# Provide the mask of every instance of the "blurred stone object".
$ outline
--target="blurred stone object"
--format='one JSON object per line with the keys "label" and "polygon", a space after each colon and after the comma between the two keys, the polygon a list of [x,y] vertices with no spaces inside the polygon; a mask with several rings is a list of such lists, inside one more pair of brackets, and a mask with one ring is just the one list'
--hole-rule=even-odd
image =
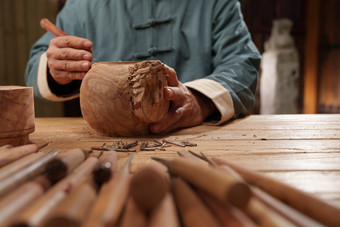
{"label": "blurred stone object", "polygon": [[295,47],[295,43],[290,33],[292,26],[292,21],[288,19],[277,19],[279,20],[274,20],[270,38],[264,45],[265,51],[262,56],[261,69],[262,69],[260,85],[260,95],[261,101],[260,114],[291,114],[298,113],[298,100],[299,58],[298,53]]}

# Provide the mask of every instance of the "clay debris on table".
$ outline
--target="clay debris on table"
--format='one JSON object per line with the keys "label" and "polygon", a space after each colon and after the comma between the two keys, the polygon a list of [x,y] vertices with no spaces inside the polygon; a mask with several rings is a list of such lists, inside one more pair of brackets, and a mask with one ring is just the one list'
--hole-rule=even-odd
{"label": "clay debris on table", "polygon": [[183,147],[189,146],[190,147],[197,146],[197,144],[192,142],[186,141],[173,141],[165,139],[161,140],[163,141],[154,140],[151,142],[142,141],[138,142],[137,140],[132,142],[125,142],[121,140],[119,140],[111,145],[105,143],[100,146],[95,147],[95,146],[90,148],[93,150],[113,150],[119,152],[136,152],[137,150],[133,148],[139,146],[139,150],[142,151],[157,151],[155,150],[165,151],[167,147],[169,147],[172,145]]}

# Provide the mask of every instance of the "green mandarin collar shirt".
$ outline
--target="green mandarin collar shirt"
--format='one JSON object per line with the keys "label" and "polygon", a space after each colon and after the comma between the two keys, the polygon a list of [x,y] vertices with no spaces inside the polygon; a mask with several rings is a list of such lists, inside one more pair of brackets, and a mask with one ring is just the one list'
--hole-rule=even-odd
{"label": "green mandarin collar shirt", "polygon": [[[97,61],[137,61],[157,59],[175,69],[179,80],[187,86],[200,92],[213,100],[221,115],[221,122],[248,112],[254,104],[254,94],[256,89],[260,60],[260,56],[252,40],[241,14],[239,1],[233,0],[67,0],[66,4],[58,15],[56,25],[68,34],[86,38],[93,42],[93,55]],[[32,48],[26,71],[26,84],[35,88],[35,95],[47,99],[46,90],[53,96],[61,98],[56,100],[63,100],[73,96],[74,87],[78,87],[77,82],[63,89],[53,90],[49,85],[51,79],[46,79],[48,73],[45,53],[51,39],[55,37],[51,33],[47,33],[36,42]]]}

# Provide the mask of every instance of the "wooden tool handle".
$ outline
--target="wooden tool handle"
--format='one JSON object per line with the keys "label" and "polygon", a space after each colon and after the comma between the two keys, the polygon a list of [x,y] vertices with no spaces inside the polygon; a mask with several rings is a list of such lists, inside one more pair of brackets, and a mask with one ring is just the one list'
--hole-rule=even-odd
{"label": "wooden tool handle", "polygon": [[94,180],[98,187],[107,182],[113,177],[116,168],[117,162],[117,152],[115,151],[106,151],[108,152],[104,152],[100,158],[96,167],[93,174]]}
{"label": "wooden tool handle", "polygon": [[53,227],[68,226],[81,226],[84,219],[96,197],[96,192],[91,183],[85,181],[81,184],[77,185],[75,189],[58,204],[53,210],[47,219],[44,223],[45,226]]}
{"label": "wooden tool handle", "polygon": [[15,219],[17,214],[26,208],[37,199],[42,195],[49,185],[45,183],[41,184],[42,181],[49,181],[43,176],[39,176],[34,180],[26,183],[22,185],[9,194],[3,199],[0,202],[0,226],[10,226],[10,223]]}
{"label": "wooden tool handle", "polygon": [[282,226],[287,227],[294,227],[298,226],[294,224],[282,216],[262,202],[255,197],[252,197],[247,206],[244,210],[248,216],[252,218],[259,226],[263,226],[280,227]]}
{"label": "wooden tool handle", "polygon": [[267,193],[260,189],[255,187],[251,187],[253,193],[255,198],[256,198],[270,209],[273,209],[279,215],[281,215],[292,223],[298,226],[305,226],[322,227],[324,226],[313,219],[305,215],[291,207],[279,200]]}
{"label": "wooden tool handle", "polygon": [[146,212],[149,212],[155,208],[162,200],[166,194],[169,187],[166,172],[161,172],[161,170],[151,166],[147,166],[138,170],[133,176],[131,181],[130,190],[131,195],[134,200],[139,208]]}
{"label": "wooden tool handle", "polygon": [[233,163],[217,158],[212,158],[212,160],[221,165],[226,165],[230,167],[240,174],[245,181],[258,187],[272,195],[303,213],[318,221],[327,225],[328,226],[338,226],[340,222],[340,209],[325,202],[312,195],[297,189],[293,187],[283,183],[259,173],[252,171]]}
{"label": "wooden tool handle", "polygon": [[88,216],[87,220],[84,223],[83,227],[102,226],[117,226],[120,216],[125,205],[129,194],[129,187],[131,179],[130,172],[130,165],[133,154],[130,154],[129,158],[122,169],[116,173],[114,177],[110,181],[103,185],[99,193],[98,198],[93,206],[93,208]]}
{"label": "wooden tool handle", "polygon": [[127,202],[126,208],[123,214],[122,219],[120,226],[121,227],[134,227],[132,226],[139,227],[144,227],[148,226],[147,223],[147,218],[145,213],[136,205],[134,200],[130,197]]}
{"label": "wooden tool handle", "polygon": [[0,146],[0,151],[6,150],[13,147],[13,146],[9,144],[5,144],[7,145]]}
{"label": "wooden tool handle", "polygon": [[207,226],[216,227],[221,225],[204,204],[198,196],[190,187],[185,181],[180,178],[171,178],[171,184],[172,190],[181,218],[183,222],[184,226],[193,227],[200,227]]}
{"label": "wooden tool handle", "polygon": [[59,152],[54,152],[56,153],[46,155],[39,160],[34,163],[26,168],[22,169],[22,170],[17,172],[10,177],[3,180],[0,185],[0,197],[11,191],[19,185],[23,183],[28,181],[39,174],[44,171],[45,168],[47,163],[55,157]]}
{"label": "wooden tool handle", "polygon": [[38,146],[35,144],[28,144],[26,145],[25,145],[9,148],[1,151],[0,154],[0,167],[4,166],[8,164],[25,156],[35,152],[38,150]]}
{"label": "wooden tool handle", "polygon": [[[267,215],[274,214],[274,217],[269,217],[266,219],[275,221],[277,216],[280,216],[279,220],[285,219],[284,218],[298,226],[309,226],[320,227],[321,225],[314,220],[307,216],[290,207],[281,201],[272,196],[264,191],[256,187],[251,186],[252,194],[258,199],[255,203],[264,203],[257,206],[263,209],[270,209],[274,210],[270,212]],[[243,178],[233,169],[226,165],[217,166],[218,169],[219,167],[222,171],[226,171],[238,178],[241,179]],[[251,205],[249,205],[248,211],[251,211]],[[210,160],[212,162],[217,165],[214,161]]]}
{"label": "wooden tool handle", "polygon": [[9,164],[5,166],[0,169],[0,181],[1,181],[28,166],[41,158],[47,154],[42,152],[36,152],[38,153],[33,153],[24,157]]}
{"label": "wooden tool handle", "polygon": [[181,177],[185,180],[197,187],[207,192],[214,197],[220,201],[226,204],[230,204],[239,207],[244,207],[250,199],[251,195],[250,189],[248,185],[240,180],[229,174],[223,173],[215,168],[210,167],[202,164],[194,160],[182,158],[175,158],[170,160],[166,160],[158,158],[153,158],[154,160],[159,161],[164,164],[168,167],[170,172]]}
{"label": "wooden tool handle", "polygon": [[54,159],[49,162],[46,167],[46,170],[47,176],[51,181],[52,182],[56,182],[64,177],[71,172],[82,163],[85,159],[86,158],[84,153],[82,149],[77,148],[75,149],[69,150],[59,155]]}
{"label": "wooden tool handle", "polygon": [[160,227],[158,226],[167,227],[179,227],[180,225],[177,213],[176,206],[172,195],[169,191],[165,196],[163,200],[161,202],[157,207],[157,208],[153,210],[150,214],[149,219],[149,226],[152,227]]}
{"label": "wooden tool handle", "polygon": [[193,155],[194,154],[189,152],[191,151],[187,150],[181,150],[176,153],[181,157],[192,160],[196,161],[201,163],[204,162],[204,161],[197,157]]}
{"label": "wooden tool handle", "polygon": [[227,206],[221,203],[203,191],[201,190],[197,190],[198,195],[206,205],[215,215],[222,224],[222,226],[245,227],[256,227],[257,225],[248,217],[241,211],[231,206]]}
{"label": "wooden tool handle", "polygon": [[26,210],[16,217],[15,226],[41,226],[45,219],[63,198],[74,189],[75,186],[89,179],[92,172],[98,160],[94,157],[89,157],[69,175],[65,178],[60,181],[49,190]]}
{"label": "wooden tool handle", "polygon": [[47,31],[54,35],[58,37],[61,36],[66,36],[67,34],[60,29],[51,22],[46,18],[43,18],[40,22],[40,26]]}

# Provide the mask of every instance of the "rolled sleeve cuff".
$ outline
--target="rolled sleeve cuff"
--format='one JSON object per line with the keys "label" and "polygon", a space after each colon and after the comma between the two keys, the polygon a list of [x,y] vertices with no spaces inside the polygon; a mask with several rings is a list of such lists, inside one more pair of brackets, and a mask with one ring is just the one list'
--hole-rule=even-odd
{"label": "rolled sleeve cuff", "polygon": [[216,125],[222,124],[224,122],[230,119],[234,116],[234,108],[232,98],[229,91],[220,84],[218,82],[208,79],[200,79],[196,80],[184,83],[185,86],[189,88],[193,89],[199,92],[212,100],[216,107],[220,113],[221,117],[220,120],[206,122],[208,123]]}
{"label": "rolled sleeve cuff", "polygon": [[67,97],[62,97],[58,96],[52,92],[49,86],[47,76],[48,78],[47,69],[48,71],[47,62],[46,52],[42,54],[40,58],[37,78],[38,76],[37,82],[38,88],[41,95],[44,99],[51,101],[64,101],[73,99],[78,97],[80,95],[78,94],[74,94]]}

